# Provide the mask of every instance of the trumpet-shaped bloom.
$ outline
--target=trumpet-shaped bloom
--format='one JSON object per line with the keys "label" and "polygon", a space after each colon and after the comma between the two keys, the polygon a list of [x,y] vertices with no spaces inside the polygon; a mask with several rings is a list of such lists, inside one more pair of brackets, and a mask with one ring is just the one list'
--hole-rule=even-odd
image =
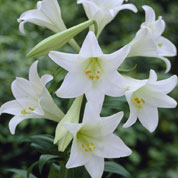
{"label": "trumpet-shaped bloom", "polygon": [[72,140],[73,136],[63,125],[65,123],[78,123],[79,121],[80,112],[83,96],[79,96],[81,97],[76,98],[72,105],[65,116],[64,117],[58,124],[56,130],[54,142],[55,143],[53,144],[58,143],[58,150],[64,152],[62,151],[66,151],[65,150]]}
{"label": "trumpet-shaped bloom", "polygon": [[157,76],[156,74],[152,69],[148,80],[137,80],[132,78],[126,77],[125,78],[128,84],[126,90],[125,95],[129,105],[130,109],[130,115],[128,120],[124,125],[124,127],[129,127],[135,123],[137,119],[137,117],[144,127],[148,129],[152,133],[156,128],[158,124],[158,112],[157,108],[172,108],[176,107],[177,103],[176,101],[167,95],[170,92],[174,89],[177,83],[177,76],[175,75],[167,79],[159,81],[157,81]]}
{"label": "trumpet-shaped bloom", "polygon": [[26,33],[24,31],[24,25],[26,22],[30,22],[37,25],[45,27],[57,33],[58,32],[65,30],[66,28],[61,16],[61,11],[58,3],[57,0],[43,0],[37,2],[37,9],[27,11],[21,14],[20,18],[18,20],[19,24],[20,22],[19,28],[22,33]]}
{"label": "trumpet-shaped bloom", "polygon": [[135,56],[139,56],[156,57],[162,59],[166,64],[166,68],[167,66],[166,72],[170,71],[171,66],[170,61],[166,58],[164,57],[168,57],[175,56],[177,52],[176,53],[176,48],[173,43],[169,41],[169,40],[162,36],[161,36],[164,31],[165,27],[165,23],[161,16],[157,19],[159,20],[155,20],[155,13],[153,9],[151,7],[147,6],[143,6],[144,11],[145,9],[146,18],[144,23],[142,23],[141,28],[137,33],[135,37],[131,42],[130,45],[131,45],[131,49],[129,55],[130,57]]}
{"label": "trumpet-shaped bloom", "polygon": [[10,101],[2,105],[0,109],[2,114],[3,113],[8,113],[14,115],[14,117],[10,120],[9,125],[10,132],[13,134],[15,133],[16,126],[22,121],[26,119],[33,118],[44,118],[59,122],[64,115],[61,110],[57,107],[45,86],[48,82],[52,80],[52,76],[48,74],[44,75],[40,78],[37,72],[37,66],[38,62],[34,62],[30,68],[29,73],[29,81],[23,78],[17,78],[17,79],[13,81],[11,86],[12,92],[15,98],[15,100]]}
{"label": "trumpet-shaped bloom", "polygon": [[117,127],[121,120],[123,116],[123,112],[120,112],[111,116],[107,117],[100,118],[99,114],[95,108],[91,104],[87,104],[84,115],[83,122],[79,124],[67,124],[63,125],[72,133],[74,137],[72,145],[70,157],[66,165],[66,168],[71,168],[80,166],[84,165],[87,170],[92,178],[101,178],[104,170],[104,158],[118,158],[127,156],[131,154],[131,150],[126,146],[120,138],[112,133]]}
{"label": "trumpet-shaped bloom", "polygon": [[112,21],[120,10],[127,9],[137,12],[137,11],[136,7],[132,4],[123,4],[123,1],[125,0],[77,0],[78,4],[82,4],[85,10],[85,12],[88,18],[96,21],[98,25],[98,32],[97,36],[99,36],[99,35],[105,26]]}
{"label": "trumpet-shaped bloom", "polygon": [[73,98],[81,95],[85,93],[88,101],[92,101],[102,105],[104,99],[104,95],[115,96],[120,96],[124,94],[124,90],[118,91],[118,86],[115,84],[120,83],[118,84],[122,85],[122,79],[121,75],[117,71],[117,69],[126,57],[131,47],[127,46],[111,54],[103,54],[100,48],[97,40],[93,32],[89,32],[83,44],[79,54],[71,54],[60,52],[51,51],[48,56],[56,63],[68,71],[69,71],[64,80],[60,88],[56,91],[57,97],[68,98]]}

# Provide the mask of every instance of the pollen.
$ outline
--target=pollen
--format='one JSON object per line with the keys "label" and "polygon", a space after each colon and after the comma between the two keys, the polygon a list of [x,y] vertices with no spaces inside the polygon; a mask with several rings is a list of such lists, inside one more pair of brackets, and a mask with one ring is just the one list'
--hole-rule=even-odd
{"label": "pollen", "polygon": [[34,109],[30,107],[28,107],[29,110],[34,111]]}
{"label": "pollen", "polygon": [[94,76],[92,75],[91,74],[88,78],[92,80],[94,80]]}
{"label": "pollen", "polygon": [[87,74],[87,75],[91,73],[93,71],[89,70],[84,73]]}
{"label": "pollen", "polygon": [[145,104],[145,100],[143,99],[141,99],[142,103]]}
{"label": "pollen", "polygon": [[88,152],[88,149],[85,148],[85,152]]}
{"label": "pollen", "polygon": [[97,79],[101,78],[97,75],[96,78]]}
{"label": "pollen", "polygon": [[82,144],[82,148],[86,147],[84,146],[86,145]]}
{"label": "pollen", "polygon": [[87,145],[88,148],[91,153],[95,148],[95,145],[92,143],[91,143]]}
{"label": "pollen", "polygon": [[139,98],[136,98],[134,99],[137,104],[140,104],[141,102]]}
{"label": "pollen", "polygon": [[30,112],[27,112],[26,109],[23,109],[21,112],[21,114],[26,115],[26,114],[30,114]]}

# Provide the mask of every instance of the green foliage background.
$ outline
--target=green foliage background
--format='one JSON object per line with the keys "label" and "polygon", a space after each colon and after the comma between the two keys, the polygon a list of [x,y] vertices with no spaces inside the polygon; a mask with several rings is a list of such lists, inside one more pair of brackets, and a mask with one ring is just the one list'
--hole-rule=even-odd
{"label": "green foliage background", "polygon": [[[137,122],[132,128],[123,129],[120,125],[116,132],[133,151],[131,157],[115,160],[127,169],[134,178],[178,178],[178,111],[176,107],[175,109],[159,109],[160,122],[158,128],[154,133],[150,133]],[[26,37],[19,33],[17,19],[21,13],[27,10],[35,8],[37,1],[33,0],[0,0],[0,105],[12,99],[13,99],[10,87],[11,83],[16,77],[28,77],[28,68],[35,59],[28,59],[25,57],[28,51],[36,44],[44,38],[54,33],[47,29],[28,23],[25,25],[26,33]],[[178,0],[130,0],[129,2],[135,4],[139,11],[137,14],[127,10],[121,11],[113,21],[105,28],[100,37],[99,41],[102,48],[105,53],[111,53],[129,42],[134,36],[140,25],[144,20],[144,12],[141,6],[146,4],[152,6],[155,10],[157,15],[162,15],[167,24],[164,36],[168,38],[178,47]],[[54,135],[56,124],[50,121],[33,119],[22,122],[18,127],[15,135],[10,134],[8,128],[8,122],[12,116],[3,113],[0,119],[0,177],[5,178],[20,178],[20,175],[8,173],[5,169],[10,168],[27,169],[33,163],[39,159],[40,155],[29,143],[22,141],[32,135],[41,134],[47,134]],[[172,64],[172,68],[169,74],[164,74],[165,66],[161,60],[152,58],[128,58],[122,67],[126,68],[130,68],[137,64],[136,70],[129,72],[128,75],[139,79],[147,78],[151,68],[158,72],[159,79],[166,78],[173,74],[178,74],[178,60],[176,58],[170,58]],[[83,9],[81,5],[77,5],[75,0],[58,0],[61,6],[63,18],[68,28],[87,20]],[[124,99],[112,98],[107,97],[103,108],[102,115],[109,115],[122,110],[125,112],[125,117],[122,122],[121,125],[125,122],[129,114],[128,106]],[[47,56],[39,58],[39,74],[49,73],[55,75],[57,67]],[[71,104],[71,100],[62,100],[54,96],[56,101],[65,113]],[[37,177],[46,178],[49,170],[48,164],[40,176],[38,169],[34,168],[34,173]],[[87,32],[87,31],[84,31],[75,38],[81,45]],[[177,88],[170,94],[178,101],[178,89]],[[62,51],[73,52],[71,48],[67,45],[61,49]],[[60,76],[56,76],[55,80],[60,86]],[[106,172],[103,177],[109,176]],[[117,175],[118,178],[121,176]]]}

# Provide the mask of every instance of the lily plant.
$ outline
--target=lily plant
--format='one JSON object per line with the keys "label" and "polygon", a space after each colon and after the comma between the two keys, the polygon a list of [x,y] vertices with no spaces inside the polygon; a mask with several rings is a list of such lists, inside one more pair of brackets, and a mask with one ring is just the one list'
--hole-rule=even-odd
{"label": "lily plant", "polygon": [[61,120],[64,115],[63,113],[57,106],[54,102],[51,96],[45,86],[48,82],[50,82],[53,78],[51,75],[47,74],[44,75],[40,78],[37,72],[37,68],[38,60],[31,65],[29,72],[29,80],[27,80],[23,78],[18,78],[13,81],[11,87],[12,92],[15,98],[15,100],[10,101],[2,105],[0,109],[0,113],[6,113],[14,115],[14,117],[10,120],[9,125],[10,132],[15,135],[15,130],[17,125],[24,120],[31,118],[43,118],[58,122]]}
{"label": "lily plant", "polygon": [[98,31],[97,36],[99,36],[105,26],[109,23],[114,19],[118,12],[124,9],[128,9],[134,12],[137,12],[137,8],[132,4],[123,4],[124,0],[78,0],[77,3],[83,5],[85,12],[88,18],[88,19],[96,21],[98,26]]}
{"label": "lily plant", "polygon": [[171,67],[170,61],[165,57],[169,57],[176,56],[177,51],[175,45],[170,41],[164,37],[162,35],[165,29],[165,22],[162,18],[161,15],[156,21],[156,16],[154,10],[149,6],[144,5],[143,8],[145,11],[145,22],[141,24],[141,28],[140,29],[137,33],[135,37],[130,43],[131,49],[128,56],[130,57],[137,56],[154,57],[162,59],[166,64],[166,72],[170,72],[169,71]]}
{"label": "lily plant", "polygon": [[82,123],[76,124],[67,123],[63,125],[70,131],[74,138],[73,140],[70,157],[66,165],[66,168],[71,168],[78,167],[84,165],[87,171],[88,171],[92,178],[101,178],[104,170],[104,158],[117,158],[129,156],[132,152],[124,143],[120,138],[113,133],[117,127],[121,120],[123,116],[123,111],[107,117],[100,117],[97,109],[91,103],[87,103],[86,106],[83,121]]}
{"label": "lily plant", "polygon": [[68,71],[68,73],[59,89],[55,92],[57,96],[63,98],[74,98],[84,94],[86,95],[88,101],[98,104],[102,106],[103,101],[105,95],[114,96],[121,96],[124,94],[124,90],[118,88],[117,83],[121,83],[119,84],[122,85],[123,80],[121,75],[117,71],[117,69],[127,56],[131,47],[126,46],[115,52],[110,54],[103,54],[98,42],[94,33],[90,31],[84,41],[79,54],[70,54],[61,52],[51,51],[49,54],[49,56],[54,62]]}
{"label": "lily plant", "polygon": [[175,108],[177,104],[177,103],[174,99],[167,95],[169,93],[174,89],[177,83],[177,77],[178,76],[174,75],[167,79],[163,80],[157,81],[157,76],[154,70],[150,70],[150,75],[148,80],[139,80],[128,77],[125,77],[126,82],[127,80],[127,85],[125,95],[130,108],[130,115],[127,122],[122,126],[126,128],[131,126],[136,122],[137,118],[138,118],[142,125],[151,132],[153,132],[156,128],[158,124],[158,109],[156,108]]}

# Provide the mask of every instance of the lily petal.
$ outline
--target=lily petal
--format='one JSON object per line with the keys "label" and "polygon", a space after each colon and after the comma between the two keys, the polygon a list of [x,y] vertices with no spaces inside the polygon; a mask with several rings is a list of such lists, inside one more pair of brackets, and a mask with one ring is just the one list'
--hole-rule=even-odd
{"label": "lily petal", "polygon": [[155,21],[156,17],[155,18],[155,14],[154,10],[149,6],[145,5],[141,7],[145,10],[145,17],[146,15],[145,19],[146,23],[151,23]]}
{"label": "lily petal", "polygon": [[[96,156],[108,158],[117,158],[129,156],[132,152],[124,143],[119,137],[113,134],[112,135],[106,136],[103,138],[103,148],[102,146],[101,150],[96,150],[95,152]],[[101,141],[102,143],[102,140]]]}
{"label": "lily petal", "polygon": [[101,158],[96,156],[92,156],[92,159],[91,157],[87,164],[85,164],[85,167],[91,176],[93,178],[101,178],[104,170],[104,158]]}
{"label": "lily petal", "polygon": [[96,37],[94,33],[93,32],[89,32],[84,41],[79,54],[82,56],[87,57],[98,57],[102,55],[103,55],[103,53],[99,45]]}
{"label": "lily petal", "polygon": [[158,111],[156,107],[146,104],[145,104],[143,108],[143,109],[140,110],[140,112],[138,112],[138,116],[139,120],[146,129],[147,129],[151,132],[153,132],[156,128],[158,124]]}
{"label": "lily petal", "polygon": [[[69,73],[68,73],[65,78],[60,88],[56,91],[56,95],[59,97],[64,98],[74,98],[79,96],[83,94],[84,94],[87,89],[88,86],[90,86],[90,81],[85,78],[86,77],[81,74],[77,73],[71,73],[73,72]],[[75,75],[75,79],[74,77]]]}

